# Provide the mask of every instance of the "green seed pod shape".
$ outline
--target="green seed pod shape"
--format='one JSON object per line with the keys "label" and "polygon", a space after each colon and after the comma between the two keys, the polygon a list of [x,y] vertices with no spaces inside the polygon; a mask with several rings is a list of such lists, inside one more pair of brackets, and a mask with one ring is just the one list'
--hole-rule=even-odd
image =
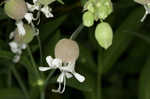
{"label": "green seed pod shape", "polygon": [[48,5],[57,0],[40,0],[37,2],[43,5]]}
{"label": "green seed pod shape", "polygon": [[27,9],[26,4],[24,0],[7,0],[4,8],[5,9],[5,13],[11,18],[16,20],[20,20],[24,18],[25,13],[27,13]]}
{"label": "green seed pod shape", "polygon": [[84,13],[83,16],[83,25],[87,27],[91,27],[94,23],[94,17],[93,13],[92,13],[89,11],[88,11]]}
{"label": "green seed pod shape", "polygon": [[14,39],[16,39],[14,40],[20,43],[24,43],[28,44],[29,43],[33,40],[34,36],[34,32],[31,26],[27,24],[24,24],[24,26],[26,33],[24,36],[20,35],[19,34],[17,29],[15,30],[15,34],[16,34]]}
{"label": "green seed pod shape", "polygon": [[133,0],[136,2],[143,5],[146,4],[150,3],[150,0]]}
{"label": "green seed pod shape", "polygon": [[103,23],[98,24],[95,31],[95,37],[98,42],[103,48],[108,49],[112,44],[113,37],[113,33],[111,27],[108,23],[104,22],[101,22]]}
{"label": "green seed pod shape", "polygon": [[84,6],[84,11],[88,10],[89,11],[93,13],[94,13],[95,9],[94,7],[94,3],[91,1],[87,1]]}
{"label": "green seed pod shape", "polygon": [[105,19],[112,13],[113,9],[112,2],[109,0],[102,0],[96,3],[96,13],[95,11],[96,14],[95,15],[101,19],[105,20],[103,19]]}
{"label": "green seed pod shape", "polygon": [[79,48],[78,44],[74,41],[70,39],[62,39],[59,41],[58,42],[55,47],[55,57],[62,60],[64,63],[73,62],[74,62],[78,59],[79,55]]}

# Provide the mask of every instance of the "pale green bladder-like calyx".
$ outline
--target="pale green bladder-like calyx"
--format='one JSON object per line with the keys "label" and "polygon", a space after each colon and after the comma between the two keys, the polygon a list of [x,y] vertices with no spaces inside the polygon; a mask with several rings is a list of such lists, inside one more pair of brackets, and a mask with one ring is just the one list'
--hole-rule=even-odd
{"label": "pale green bladder-like calyx", "polygon": [[14,40],[19,43],[23,43],[27,44],[31,42],[32,41],[34,37],[34,33],[33,29],[30,25],[26,24],[24,24],[24,28],[26,32],[25,35],[21,36],[23,35],[19,35],[17,28],[15,31],[15,36]]}
{"label": "pale green bladder-like calyx", "polygon": [[95,37],[98,42],[102,48],[103,47],[104,49],[108,49],[112,44],[113,36],[113,32],[110,25],[108,23],[104,22],[103,22],[99,24],[98,24],[95,31]]}
{"label": "pale green bladder-like calyx", "polygon": [[5,5],[4,9],[6,14],[11,18],[16,20],[20,20],[24,18],[25,13],[27,13],[27,9],[26,4],[24,0],[7,0],[5,4]]}
{"label": "pale green bladder-like calyx", "polygon": [[84,26],[89,27],[91,27],[94,23],[94,17],[93,13],[92,13],[89,11],[88,11],[84,13],[83,16],[83,22]]}

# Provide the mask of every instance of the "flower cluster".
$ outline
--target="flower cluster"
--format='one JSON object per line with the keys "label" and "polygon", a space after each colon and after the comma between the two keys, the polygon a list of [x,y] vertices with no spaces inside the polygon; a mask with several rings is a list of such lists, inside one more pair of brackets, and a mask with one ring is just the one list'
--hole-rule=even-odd
{"label": "flower cluster", "polygon": [[[93,26],[95,20],[96,21],[100,20],[102,22],[98,24],[95,31],[95,37],[98,42],[102,48],[103,47],[104,49],[108,49],[111,46],[113,38],[113,35],[112,30],[109,24],[105,22],[102,21],[105,19],[112,13],[113,9],[111,0],[89,0],[85,3],[84,8],[83,10],[85,11],[83,15],[83,22],[84,26],[89,27]],[[102,29],[100,28],[103,27]]]}
{"label": "flower cluster", "polygon": [[[22,50],[26,49],[26,47],[29,42],[24,42],[27,38],[31,39],[30,42],[31,42],[34,36],[32,35],[37,35],[39,34],[39,30],[34,26],[33,21],[40,20],[40,12],[44,12],[42,13],[47,17],[45,18],[49,18],[53,17],[53,14],[51,13],[52,9],[48,5],[57,0],[33,0],[33,4],[28,3],[23,0],[7,0],[5,3],[4,9],[6,14],[11,18],[17,21],[16,22],[17,29],[10,34],[10,39],[14,39],[9,44],[11,48],[11,51],[16,54],[15,58],[13,60],[15,63],[19,61]],[[27,26],[31,28],[29,30],[25,28],[24,19],[25,19],[30,26]],[[33,14],[33,12],[34,14],[36,10],[37,14],[35,18]],[[15,40],[17,37],[22,39],[17,40],[17,41]],[[28,31],[31,30],[33,31]],[[29,34],[26,34],[27,33]]]}
{"label": "flower cluster", "polygon": [[31,42],[35,35],[34,34],[33,28],[29,25],[28,24],[24,24],[24,28],[26,31],[25,30],[25,35],[21,35],[20,36],[19,31],[17,27],[13,32],[10,33],[10,37],[9,38],[13,41],[10,41],[9,45],[11,49],[11,51],[15,54],[16,54],[14,58],[13,59],[14,64],[15,63],[19,62],[21,54],[22,54],[22,50],[26,49],[27,45],[27,44]]}

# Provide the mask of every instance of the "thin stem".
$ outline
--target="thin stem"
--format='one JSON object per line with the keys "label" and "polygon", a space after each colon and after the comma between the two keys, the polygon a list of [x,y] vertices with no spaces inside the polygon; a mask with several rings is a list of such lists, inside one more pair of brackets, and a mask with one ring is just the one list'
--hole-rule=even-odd
{"label": "thin stem", "polygon": [[49,80],[52,76],[54,74],[55,70],[54,70],[50,72],[47,78],[44,83],[43,88],[43,90],[41,92],[40,99],[45,99],[45,93],[44,92],[48,83]]}
{"label": "thin stem", "polygon": [[8,88],[11,88],[12,82],[12,74],[10,68],[8,71],[8,81],[7,85],[8,83]]}
{"label": "thin stem", "polygon": [[46,86],[47,85],[49,80],[52,76],[54,74],[55,70],[51,71],[47,77],[47,79],[45,81],[44,86],[44,90]]}
{"label": "thin stem", "polygon": [[76,38],[82,30],[84,28],[83,24],[80,24],[78,27],[73,33],[70,38],[71,39],[73,40],[76,39]]}
{"label": "thin stem", "polygon": [[40,99],[45,99],[45,95],[44,91],[41,91],[40,95]]}
{"label": "thin stem", "polygon": [[41,41],[39,35],[39,30],[35,27],[33,23],[31,21],[31,25],[33,29],[35,35],[36,35],[38,42],[40,50],[40,60],[41,64],[43,64],[42,59],[43,56],[42,51]]}
{"label": "thin stem", "polygon": [[25,95],[26,99],[29,99],[29,95],[27,90],[23,82],[22,81],[22,80],[19,74],[14,66],[12,66],[12,71],[18,82],[23,91]]}
{"label": "thin stem", "polygon": [[28,44],[27,50],[29,54],[31,61],[31,62],[33,66],[34,71],[35,70],[37,77],[41,77],[39,75],[39,73],[37,69],[36,64],[32,55],[29,45]]}
{"label": "thin stem", "polygon": [[42,56],[43,58],[42,48],[41,41],[39,35],[36,36],[38,41],[40,53],[40,62],[43,66]]}
{"label": "thin stem", "polygon": [[97,89],[97,99],[101,99],[101,73],[103,62],[103,52],[104,51],[100,50],[98,56],[98,63],[97,76],[97,87],[96,85]]}

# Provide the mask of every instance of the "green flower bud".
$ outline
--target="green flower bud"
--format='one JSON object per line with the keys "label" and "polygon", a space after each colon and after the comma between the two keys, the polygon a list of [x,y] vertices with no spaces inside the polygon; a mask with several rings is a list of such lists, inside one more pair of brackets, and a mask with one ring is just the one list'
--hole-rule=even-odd
{"label": "green flower bud", "polygon": [[43,5],[48,5],[57,0],[40,0],[37,2]]}
{"label": "green flower bud", "polygon": [[83,8],[84,11],[87,10],[93,13],[94,13],[95,9],[92,1],[87,1],[84,6],[84,10]]}
{"label": "green flower bud", "polygon": [[27,13],[27,9],[26,4],[24,0],[7,0],[4,8],[6,14],[11,18],[16,20],[20,20],[24,18],[25,13]]}
{"label": "green flower bud", "polygon": [[112,2],[109,0],[101,0],[103,1],[98,1],[100,2],[96,3],[96,9],[95,13],[97,13],[95,15],[101,19],[103,19],[103,20],[107,18],[112,12],[113,11]]}
{"label": "green flower bud", "polygon": [[33,39],[34,37],[34,33],[33,29],[30,25],[26,24],[24,24],[24,28],[26,32],[26,34],[24,36],[20,35],[19,34],[17,28],[15,31],[15,38],[14,38],[16,42],[22,43],[26,43],[26,44],[30,43]]}
{"label": "green flower bud", "polygon": [[113,37],[113,33],[111,27],[108,23],[104,22],[101,22],[103,23],[98,24],[95,31],[95,37],[98,42],[103,48],[108,49],[112,44]]}
{"label": "green flower bud", "polygon": [[58,42],[55,47],[55,57],[62,60],[64,63],[73,62],[74,62],[78,59],[79,55],[79,48],[78,44],[74,41],[70,39],[63,39],[59,41]]}
{"label": "green flower bud", "polygon": [[94,17],[93,13],[92,13],[89,11],[88,11],[84,13],[83,16],[83,22],[84,26],[91,27],[94,23]]}

